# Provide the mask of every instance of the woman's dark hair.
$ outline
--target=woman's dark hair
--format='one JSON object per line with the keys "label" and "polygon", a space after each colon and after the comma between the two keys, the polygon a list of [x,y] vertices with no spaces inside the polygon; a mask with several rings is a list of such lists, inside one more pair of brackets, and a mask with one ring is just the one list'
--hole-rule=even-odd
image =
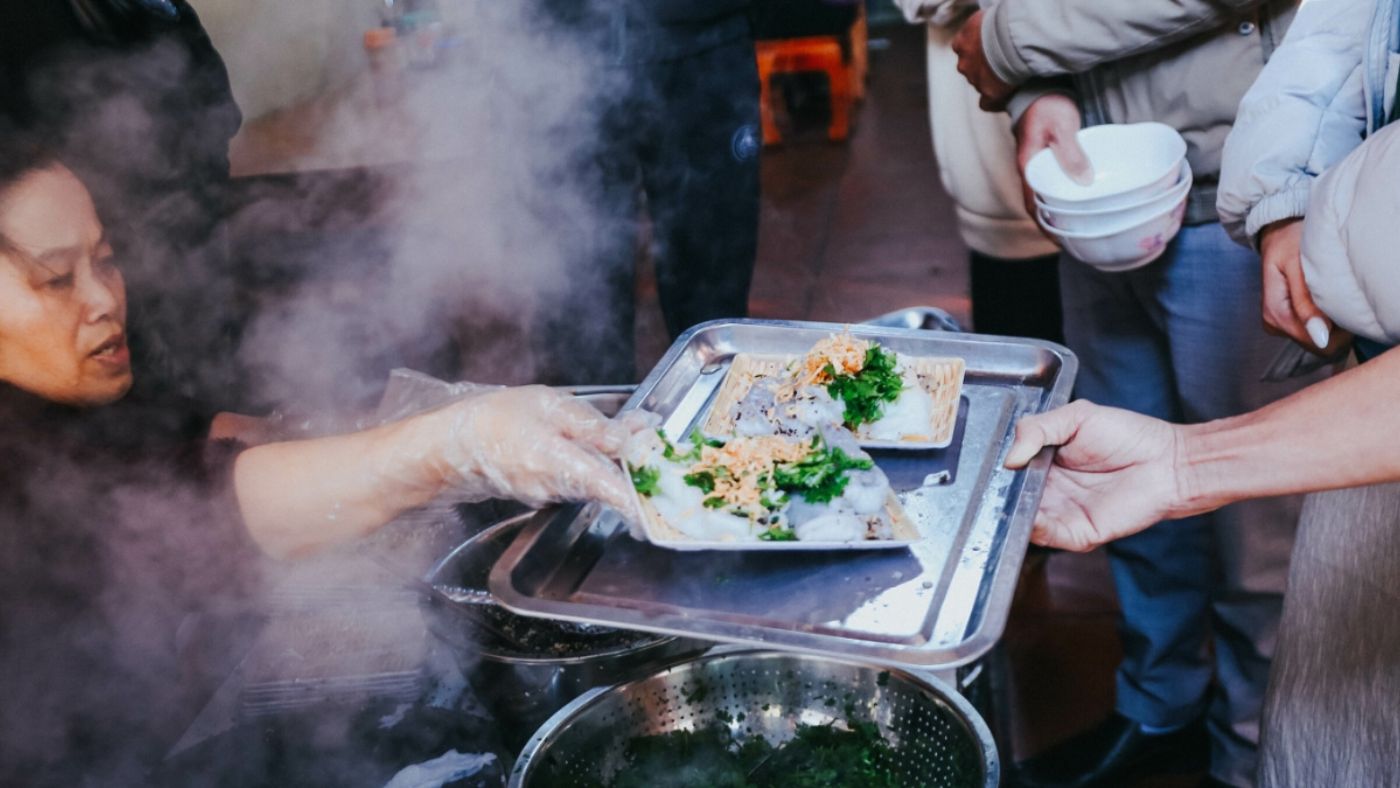
{"label": "woman's dark hair", "polygon": [[[0,201],[8,191],[29,175],[49,168],[61,163],[57,152],[45,145],[38,137],[26,133],[7,130],[0,126]],[[0,233],[0,252],[12,251],[12,244]]]}
{"label": "woman's dark hair", "polygon": [[0,196],[30,174],[46,169],[59,163],[57,152],[42,143],[37,137],[21,132],[11,132],[0,130]]}
{"label": "woman's dark hair", "polygon": [[144,40],[154,32],[179,23],[188,5],[182,0],[67,0],[86,36],[97,42],[110,44]]}

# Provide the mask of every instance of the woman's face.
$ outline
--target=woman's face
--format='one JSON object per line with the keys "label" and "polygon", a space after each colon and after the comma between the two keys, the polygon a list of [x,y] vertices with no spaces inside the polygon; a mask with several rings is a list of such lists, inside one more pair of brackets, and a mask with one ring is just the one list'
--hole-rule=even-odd
{"label": "woman's face", "polygon": [[119,400],[129,389],[133,379],[125,334],[126,298],[123,278],[116,266],[88,191],[69,170],[58,165],[31,173],[0,195],[0,380],[48,400],[83,407],[103,405]]}

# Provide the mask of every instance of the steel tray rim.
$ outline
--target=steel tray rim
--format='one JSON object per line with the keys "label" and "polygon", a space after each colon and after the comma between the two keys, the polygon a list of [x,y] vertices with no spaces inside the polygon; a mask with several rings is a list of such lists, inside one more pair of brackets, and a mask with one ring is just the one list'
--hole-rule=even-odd
{"label": "steel tray rim", "polygon": [[[750,628],[746,633],[741,623],[692,617],[681,612],[651,612],[575,600],[542,605],[515,587],[511,572],[538,536],[562,514],[578,514],[579,506],[539,513],[537,521],[527,525],[493,569],[488,587],[503,605],[518,614],[706,639],[756,648],[779,649],[818,656],[860,660],[910,670],[946,670],[974,662],[991,649],[1004,631],[1017,575],[1025,555],[1034,518],[1053,458],[1053,449],[1045,449],[1018,475],[1022,481],[1019,494],[998,535],[996,560],[978,587],[979,616],[970,616],[962,638],[946,646],[930,648],[926,645],[841,637],[842,648],[835,647],[836,636],[812,630],[797,629],[783,630],[778,640],[770,630]],[[833,331],[849,328],[861,336],[916,337],[936,333],[939,338],[965,343],[996,345],[1012,344],[1049,351],[1061,364],[1052,385],[1046,387],[1037,413],[1067,404],[1078,368],[1077,357],[1065,346],[1044,340],[904,328],[777,320],[725,319],[699,324],[681,335],[624,405],[623,411],[639,408],[697,334],[729,326],[752,326]],[[608,614],[625,608],[634,614],[623,624]]]}

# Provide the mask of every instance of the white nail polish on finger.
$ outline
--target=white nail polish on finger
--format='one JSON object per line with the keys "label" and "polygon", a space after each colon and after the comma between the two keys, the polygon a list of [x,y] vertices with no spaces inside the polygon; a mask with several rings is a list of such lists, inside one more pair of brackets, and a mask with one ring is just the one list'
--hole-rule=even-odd
{"label": "white nail polish on finger", "polygon": [[1323,349],[1328,346],[1330,339],[1330,331],[1325,321],[1320,317],[1315,316],[1306,321],[1305,328],[1314,345],[1319,349]]}

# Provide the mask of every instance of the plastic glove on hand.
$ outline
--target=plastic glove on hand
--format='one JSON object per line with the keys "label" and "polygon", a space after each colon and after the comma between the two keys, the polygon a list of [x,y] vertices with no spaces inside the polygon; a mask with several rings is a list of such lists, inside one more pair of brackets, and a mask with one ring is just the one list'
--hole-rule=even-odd
{"label": "plastic glove on hand", "polygon": [[408,476],[422,475],[417,481],[472,501],[494,498],[514,499],[533,507],[561,501],[599,501],[634,519],[629,483],[618,465],[608,458],[615,458],[637,426],[634,422],[608,419],[591,406],[544,386],[500,389],[468,398],[416,419],[405,464],[417,467]]}

